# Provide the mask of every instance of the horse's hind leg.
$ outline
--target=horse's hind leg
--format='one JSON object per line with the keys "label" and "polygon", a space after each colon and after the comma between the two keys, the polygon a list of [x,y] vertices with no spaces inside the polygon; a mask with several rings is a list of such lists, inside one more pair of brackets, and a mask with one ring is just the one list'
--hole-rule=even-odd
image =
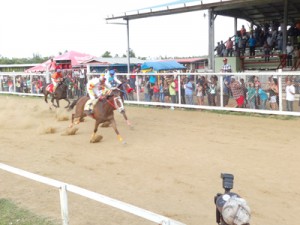
{"label": "horse's hind leg", "polygon": [[64,108],[68,108],[70,104],[70,101],[67,99],[63,99],[68,102],[68,105]]}
{"label": "horse's hind leg", "polygon": [[48,98],[48,93],[46,93],[44,97],[45,102],[48,103],[47,96]]}

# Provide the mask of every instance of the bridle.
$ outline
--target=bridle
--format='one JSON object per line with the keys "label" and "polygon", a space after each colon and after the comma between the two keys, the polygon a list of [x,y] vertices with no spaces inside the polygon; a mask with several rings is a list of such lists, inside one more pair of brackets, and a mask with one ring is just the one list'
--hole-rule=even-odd
{"label": "bridle", "polygon": [[[106,99],[107,103],[111,105],[114,109],[118,110],[120,113],[125,110],[124,107],[122,100],[120,96],[116,96],[118,97],[113,97],[113,101],[114,101],[113,103],[109,101],[107,100],[109,99]],[[114,90],[110,90],[108,93],[108,96],[106,97],[113,96],[115,96],[110,94],[115,90],[121,91],[120,89],[116,88]]]}

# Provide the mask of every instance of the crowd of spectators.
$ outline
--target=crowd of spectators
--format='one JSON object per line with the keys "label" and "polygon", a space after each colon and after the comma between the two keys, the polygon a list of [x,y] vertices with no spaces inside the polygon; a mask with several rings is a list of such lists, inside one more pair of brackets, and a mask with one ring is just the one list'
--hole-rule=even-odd
{"label": "crowd of spectators", "polygon": [[[136,74],[140,72],[140,68],[135,68],[131,75],[118,76],[124,86],[125,94],[125,100],[135,101],[137,93],[141,101],[152,102],[171,103],[178,104],[181,100],[180,104],[197,105],[221,106],[221,93],[220,82],[222,85],[223,106],[256,109],[263,109],[278,110],[279,106],[279,90],[277,78],[270,77],[266,83],[261,83],[258,76],[247,77],[246,81],[231,75],[231,67],[224,58],[224,63],[222,71],[224,74],[222,83],[218,80],[221,78],[215,75],[211,76],[198,74],[191,72],[184,75],[178,75],[178,71],[165,71],[167,75],[157,75],[152,68],[142,76]],[[44,76],[33,75],[23,76],[2,76],[0,78],[1,83],[0,87],[0,91],[11,92],[42,94],[42,87],[46,85],[46,81]],[[77,98],[86,94],[85,91],[86,76],[84,72],[80,70],[74,71],[65,69],[64,73],[65,81],[68,86],[68,99]],[[287,111],[294,111],[293,105],[297,99],[295,95],[299,94],[300,84],[300,80],[298,76],[288,77],[283,84],[283,96],[284,102]],[[85,75],[80,77],[80,72]],[[179,99],[179,92],[181,95]]]}
{"label": "crowd of spectators", "polygon": [[[19,75],[15,76],[3,75],[0,78],[0,91],[9,92],[25,93],[42,94],[42,88],[47,85],[46,77],[42,75],[33,75],[23,76]],[[80,71],[64,70],[63,74],[65,81],[68,86],[68,98],[72,98],[79,97],[86,94],[85,93],[86,76],[84,71]]]}
{"label": "crowd of spectators", "polygon": [[[154,75],[150,73],[145,76],[138,76],[142,80],[140,84],[140,99],[149,102],[173,103],[178,104],[181,98],[181,104],[196,105],[221,106],[221,91],[219,77],[215,75],[211,76],[194,75],[192,72],[188,75],[177,75],[176,71],[168,71],[168,75]],[[233,107],[254,109],[263,110],[279,110],[279,90],[277,78],[270,77],[267,82],[261,83],[258,76],[249,76],[246,81],[242,78],[239,79],[235,76],[229,74],[223,77],[223,107]],[[283,103],[286,107],[286,111],[293,111],[292,105],[297,102],[295,96],[299,87],[296,77],[290,78],[285,82],[283,82]],[[180,89],[181,97],[179,100],[179,90]],[[180,87],[179,84],[178,79],[180,79]],[[285,87],[289,87],[287,91]]]}
{"label": "crowd of spectators", "polygon": [[[293,41],[293,35],[292,31],[288,31],[289,38],[286,44],[286,49],[283,49],[283,36],[282,32],[278,23],[274,23],[272,26],[268,24],[264,24],[263,26],[256,26],[253,31],[250,27],[248,31],[243,24],[241,29],[236,32],[236,35],[229,37],[225,43],[222,41],[218,42],[216,48],[215,46],[216,55],[220,57],[245,56],[246,52],[246,49],[249,49],[248,57],[255,57],[257,50],[264,56],[266,62],[270,61],[270,56],[277,54],[275,53],[281,54],[286,51],[286,66],[296,68],[300,67],[298,60],[300,57],[299,51],[300,45],[299,41]],[[299,32],[295,35],[299,35],[300,31]]]}

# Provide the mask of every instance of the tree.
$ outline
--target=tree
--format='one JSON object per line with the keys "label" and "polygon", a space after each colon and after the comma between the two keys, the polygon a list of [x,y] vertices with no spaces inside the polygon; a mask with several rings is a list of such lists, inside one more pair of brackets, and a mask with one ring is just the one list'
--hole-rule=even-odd
{"label": "tree", "polygon": [[112,58],[111,53],[112,52],[107,51],[101,56],[104,58]]}
{"label": "tree", "polygon": [[[131,58],[135,58],[136,57],[135,54],[131,48],[129,51],[129,57]],[[125,54],[124,53],[122,57],[124,57],[124,58],[128,56]]]}

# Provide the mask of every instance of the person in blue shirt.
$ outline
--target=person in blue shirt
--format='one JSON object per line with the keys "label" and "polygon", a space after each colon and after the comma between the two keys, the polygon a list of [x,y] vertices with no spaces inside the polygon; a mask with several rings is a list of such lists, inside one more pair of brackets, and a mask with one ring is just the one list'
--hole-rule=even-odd
{"label": "person in blue shirt", "polygon": [[156,73],[153,71],[153,67],[150,67],[150,69],[148,73],[149,77],[149,81],[152,86],[156,83],[157,79],[157,78],[154,74]]}
{"label": "person in blue shirt", "polygon": [[255,52],[256,40],[253,36],[254,35],[251,35],[248,41],[250,50],[250,57],[253,56],[255,56]]}
{"label": "person in blue shirt", "polygon": [[260,100],[260,108],[263,110],[267,109],[266,108],[266,104],[268,97],[267,93],[263,90],[260,88],[258,84],[255,84],[256,95],[257,94],[259,96]]}
{"label": "person in blue shirt", "polygon": [[193,85],[193,80],[191,78],[187,78],[187,83],[185,85],[185,92],[186,104],[192,105],[194,104],[193,99],[193,90],[194,92]]}
{"label": "person in blue shirt", "polygon": [[108,88],[117,87],[119,84],[123,83],[116,77],[115,76],[115,70],[111,69],[113,70],[109,70],[106,75],[106,86],[110,87]]}

